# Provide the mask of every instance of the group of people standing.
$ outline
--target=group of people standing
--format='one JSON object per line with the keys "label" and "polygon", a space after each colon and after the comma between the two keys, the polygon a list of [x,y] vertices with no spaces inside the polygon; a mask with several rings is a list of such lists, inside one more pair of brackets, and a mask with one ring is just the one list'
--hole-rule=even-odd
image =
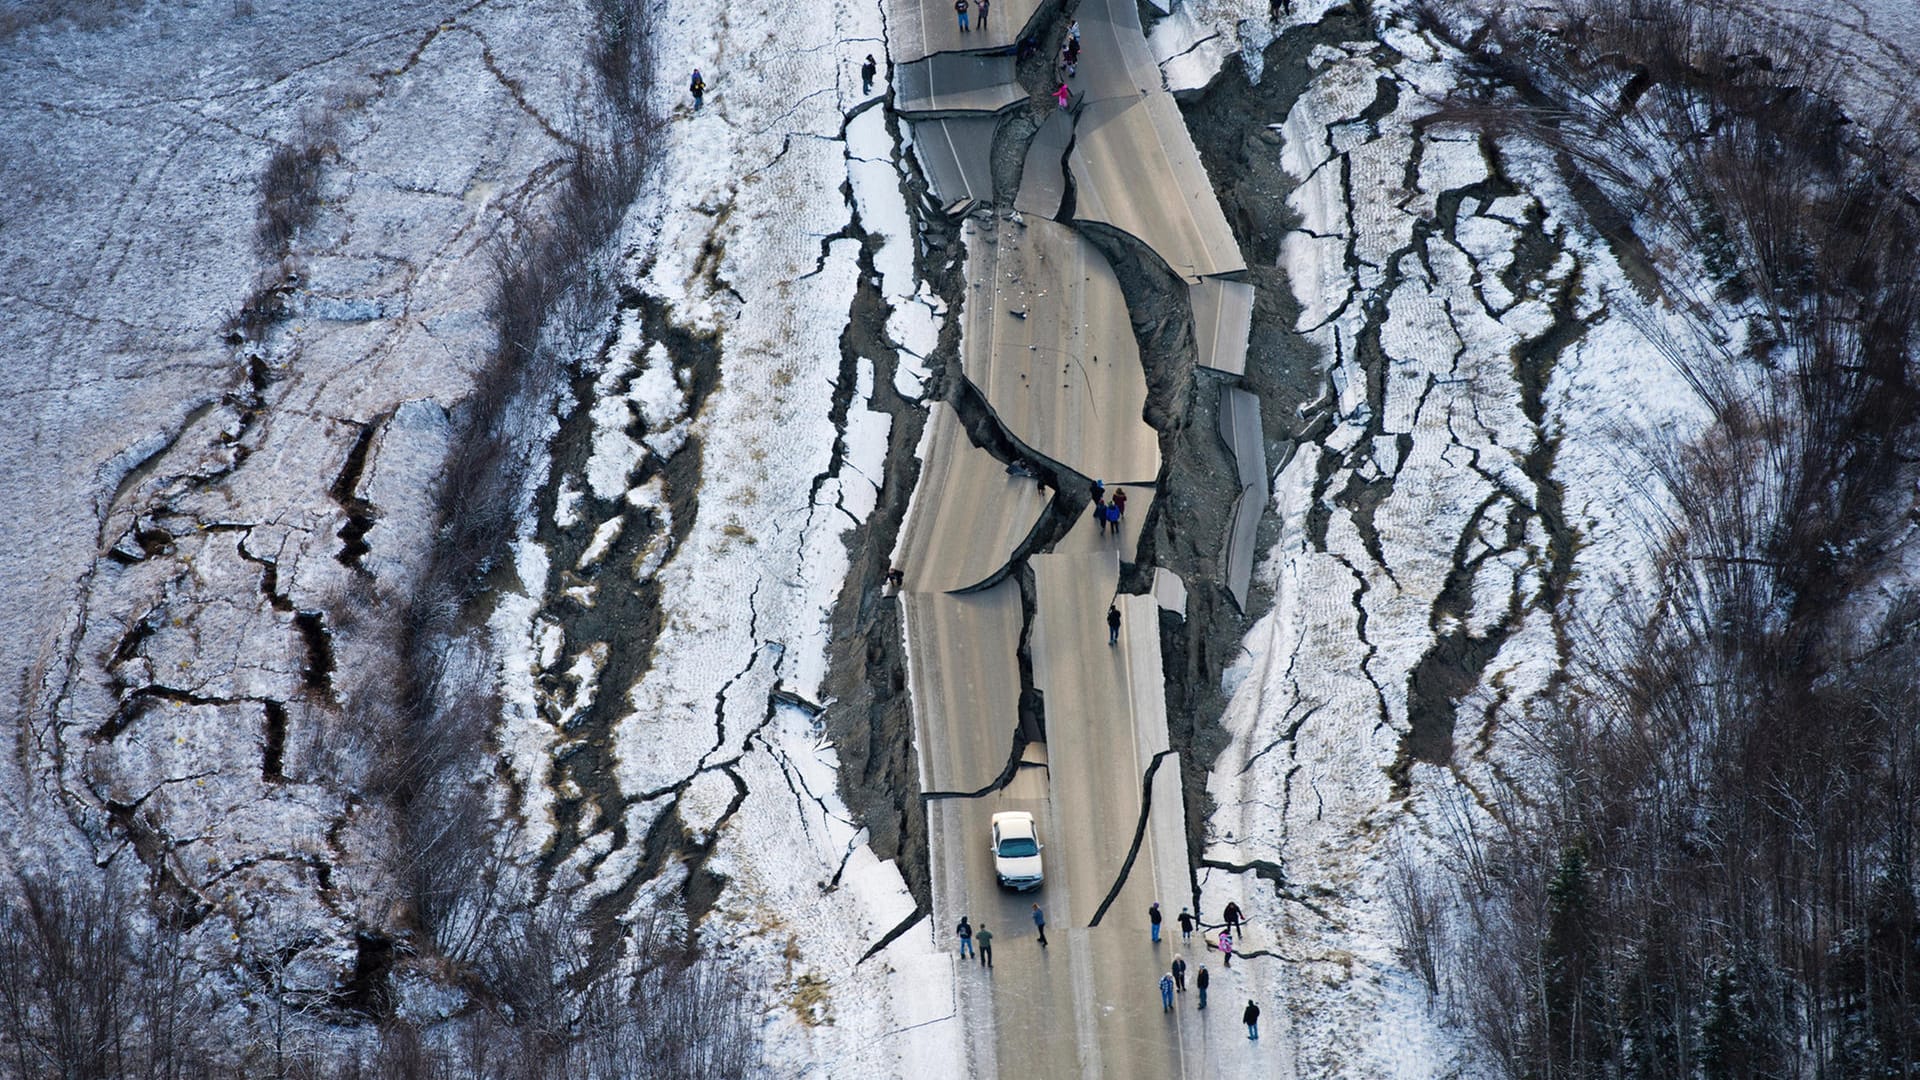
{"label": "group of people standing", "polygon": [[[1222,952],[1224,965],[1230,969],[1234,936],[1240,932],[1242,913],[1237,903],[1229,902],[1223,911],[1223,923],[1216,939],[1208,939],[1197,917],[1184,907],[1177,917],[1183,943],[1189,943],[1197,927],[1201,930],[1203,941],[1209,949],[1217,947]],[[1185,993],[1189,967],[1182,954],[1176,953],[1170,967],[1158,981],[1164,1013],[1173,1010],[1176,993]],[[1197,1008],[1203,1010],[1208,1007],[1209,970],[1202,964],[1196,973],[1194,982],[1197,993]],[[1148,910],[1151,943],[1160,943],[1163,917],[1160,905],[1156,900]],[[1249,1039],[1258,1039],[1257,1024],[1261,1009],[1250,999],[1241,1019],[1248,1027]]]}
{"label": "group of people standing", "polygon": [[1104,481],[1095,480],[1091,487],[1093,513],[1103,536],[1110,530],[1116,539],[1120,534],[1120,522],[1123,517],[1127,499],[1124,489],[1116,486],[1111,499],[1107,499]]}
{"label": "group of people standing", "polygon": [[[961,959],[977,958],[980,965],[990,971],[993,967],[992,934],[984,923],[977,928],[972,925],[969,916],[962,916],[956,928]],[[1189,966],[1183,955],[1176,952],[1169,969],[1158,980],[1164,1013],[1172,1011],[1176,994],[1186,993]],[[1230,902],[1223,911],[1224,922],[1217,938],[1226,966],[1230,967],[1233,934],[1239,933],[1242,914],[1237,904]],[[1215,948],[1215,941],[1206,939],[1199,920],[1184,906],[1177,918],[1183,942],[1190,942],[1196,928],[1200,928],[1207,948]],[[1194,976],[1194,988],[1197,992],[1197,1009],[1206,1010],[1211,976],[1205,965],[1201,964]],[[1148,912],[1151,943],[1160,943],[1163,920],[1160,904],[1156,901],[1150,905]],[[1247,1026],[1249,1039],[1257,1039],[1260,1007],[1250,998],[1241,1018]],[[1043,908],[1037,902],[1032,905],[1031,918],[1036,928],[1038,945],[1047,948],[1046,927],[1047,919]]]}
{"label": "group of people standing", "polygon": [[[990,11],[990,0],[974,0],[971,9],[974,14],[978,29],[983,32],[987,30]],[[971,32],[970,21],[970,7],[969,0],[955,0],[954,7],[957,17],[959,32]]]}

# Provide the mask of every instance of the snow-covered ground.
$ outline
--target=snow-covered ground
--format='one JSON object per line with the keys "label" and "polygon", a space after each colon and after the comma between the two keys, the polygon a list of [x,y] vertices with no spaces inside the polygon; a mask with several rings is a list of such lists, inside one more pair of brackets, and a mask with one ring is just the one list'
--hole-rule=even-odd
{"label": "snow-covered ground", "polygon": [[[0,40],[0,173],[0,345],[17,422],[0,442],[6,676],[23,752],[0,758],[0,864],[22,871],[145,879],[156,867],[205,908],[194,937],[216,954],[294,949],[290,979],[323,990],[353,972],[356,933],[405,923],[382,860],[392,822],[348,791],[364,782],[369,752],[346,722],[380,645],[339,625],[370,580],[402,592],[419,567],[456,409],[492,345],[492,239],[550,199],[579,113],[589,16],[582,4],[249,3],[136,5],[86,25],[56,20]],[[868,286],[890,307],[898,393],[918,400],[946,308],[914,274],[914,223],[902,198],[893,127],[858,79],[865,54],[887,61],[879,0],[800,11],[766,1],[672,0],[655,23],[665,158],[623,231],[624,285],[653,303],[613,313],[586,357],[590,452],[553,475],[550,521],[528,523],[490,629],[507,712],[497,743],[515,785],[522,851],[567,850],[565,874],[638,916],[685,881],[676,865],[639,882],[648,830],[672,812],[723,883],[702,932],[760,998],[772,1072],[802,1077],[945,1076],[953,980],[924,923],[865,955],[915,911],[898,868],[875,857],[836,794],[836,755],[820,734],[830,615],[849,571],[845,540],[874,511],[891,418],[869,406],[875,367],[841,351],[853,296]],[[1235,898],[1255,920],[1243,986],[1265,1002],[1277,1076],[1473,1074],[1465,1037],[1399,959],[1387,890],[1396,852],[1432,867],[1486,794],[1519,783],[1501,749],[1554,669],[1563,606],[1598,603],[1645,562],[1626,432],[1690,430],[1704,419],[1645,333],[1663,320],[1574,211],[1553,163],[1511,148],[1495,177],[1486,147],[1463,133],[1414,127],[1456,76],[1445,49],[1396,24],[1383,37],[1321,48],[1308,91],[1279,125],[1300,222],[1282,256],[1307,332],[1324,353],[1336,422],[1273,479],[1278,538],[1258,570],[1274,597],[1230,673],[1229,745],[1212,772],[1206,859],[1285,869],[1285,899],[1250,872],[1201,871],[1207,914]],[[1233,55],[1257,76],[1267,42],[1331,5],[1301,3],[1273,23],[1266,3],[1199,0],[1153,28],[1170,87],[1197,90]],[[1907,3],[1776,6],[1833,36],[1859,64],[1861,101],[1888,101],[1912,69],[1920,22]],[[322,160],[315,217],[287,251],[264,251],[255,235],[262,169],[284,147],[315,146]],[[1442,642],[1485,649],[1456,694],[1448,764],[1405,757],[1434,706],[1414,678]],[[555,766],[621,662],[645,669],[607,729],[608,786],[586,791]],[[624,628],[586,618],[609,592],[650,582],[661,599],[646,657],[620,656]],[[696,372],[664,342],[675,333],[713,341],[719,380],[695,397]],[[559,566],[539,526],[590,538]],[[285,305],[260,334],[235,333],[250,308]],[[710,89],[697,113],[683,89],[697,65]],[[1370,121],[1383,77],[1399,94]],[[862,236],[882,238],[863,282]]]}
{"label": "snow-covered ground", "polygon": [[[841,339],[860,280],[861,233],[879,238],[871,284],[894,309],[888,333],[904,352],[899,392],[916,398],[943,310],[913,279],[914,240],[884,109],[884,55],[878,3],[836,5],[820,18],[790,19],[778,4],[677,4],[652,45],[663,67],[659,108],[671,117],[657,191],[629,216],[628,287],[660,302],[675,329],[712,337],[720,352],[719,382],[694,415],[687,415],[685,371],[656,343],[666,329],[627,309],[593,386],[594,446],[583,474],[555,476],[569,521],[611,535],[640,508],[660,509],[659,477],[630,488],[629,476],[698,453],[697,509],[683,537],[623,573],[658,583],[661,625],[643,676],[620,706],[611,746],[624,807],[582,814],[572,864],[590,893],[615,892],[639,871],[640,841],[664,812],[713,845],[704,868],[725,881],[701,932],[715,954],[764,998],[770,1065],[777,1075],[897,1075],[910,1060],[938,1060],[914,1025],[953,1011],[924,925],[863,962],[863,955],[916,910],[897,868],[875,858],[837,796],[836,758],[812,712],[775,696],[823,705],[829,616],[848,573],[845,539],[874,509],[891,420],[868,406],[876,374],[869,359],[842,360]],[[563,670],[615,642],[553,639],[546,558],[531,537],[522,542],[524,598],[500,613],[517,775],[534,805],[552,806],[553,754],[568,744],[568,716],[541,711],[537,672]],[[883,62],[874,95],[862,95],[858,67],[869,51]],[[697,111],[683,87],[696,66],[710,89]],[[613,850],[612,813],[626,814],[626,850]],[[656,901],[656,886],[636,891],[631,914]],[[533,848],[550,842],[549,821],[527,834]],[[833,423],[836,393],[847,401],[844,423]]]}
{"label": "snow-covered ground", "polygon": [[[1650,498],[1633,445],[1649,433],[1682,443],[1711,419],[1648,334],[1691,341],[1677,317],[1636,288],[1576,209],[1554,162],[1519,145],[1505,146],[1496,180],[1484,142],[1461,131],[1414,126],[1450,88],[1458,71],[1447,49],[1386,15],[1387,62],[1371,39],[1316,50],[1314,79],[1281,127],[1300,225],[1287,239],[1282,262],[1302,311],[1298,328],[1320,345],[1335,400],[1333,429],[1294,456],[1272,484],[1280,535],[1259,570],[1275,601],[1246,637],[1246,661],[1228,672],[1230,745],[1214,766],[1207,858],[1231,865],[1279,864],[1289,882],[1283,899],[1254,875],[1202,870],[1202,897],[1210,913],[1230,899],[1256,911],[1252,945],[1282,957],[1247,965],[1276,1008],[1269,1015],[1290,1044],[1280,1076],[1478,1076],[1469,1033],[1406,963],[1389,893],[1403,864],[1431,884],[1453,879],[1463,832],[1485,824],[1485,808],[1529,787],[1516,746],[1557,669],[1563,620],[1593,616],[1650,564]],[[1434,678],[1457,703],[1441,756],[1417,729],[1423,681]],[[1853,23],[1900,30],[1911,10],[1852,10]],[[1881,38],[1860,48],[1866,60],[1899,66],[1900,42]],[[1207,30],[1164,23],[1165,55]],[[1443,964],[1473,943],[1448,939],[1445,915],[1435,929]],[[1368,122],[1383,77],[1399,92],[1390,112]],[[1207,51],[1197,47],[1169,65],[1169,77]],[[1471,901],[1440,886],[1441,904]]]}
{"label": "snow-covered ground", "polygon": [[[352,970],[356,929],[392,927],[394,890],[377,855],[388,847],[382,814],[347,797],[369,764],[343,733],[342,703],[366,658],[346,646],[330,657],[323,646],[362,569],[401,591],[419,564],[454,405],[492,344],[490,240],[508,220],[543,203],[552,181],[587,30],[584,10],[565,0],[494,9],[410,3],[130,5],[84,26],[61,20],[18,30],[0,46],[1,179],[11,195],[1,219],[0,334],[6,395],[19,419],[0,446],[10,511],[1,527],[9,713],[31,734],[0,768],[0,862],[24,872],[170,877],[206,917],[196,933],[210,943],[273,951],[298,941],[320,987]],[[310,146],[319,162],[314,219],[284,252],[256,240],[262,171],[277,148]],[[536,37],[558,43],[553,53],[511,46]]]}

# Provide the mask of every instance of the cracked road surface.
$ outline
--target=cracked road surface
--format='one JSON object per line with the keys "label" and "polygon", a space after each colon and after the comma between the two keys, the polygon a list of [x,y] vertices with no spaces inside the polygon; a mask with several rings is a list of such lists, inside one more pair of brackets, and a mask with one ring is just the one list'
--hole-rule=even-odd
{"label": "cracked road surface", "polygon": [[1089,0],[1078,9],[1085,49],[1073,87],[1084,107],[1077,121],[1069,163],[1076,187],[1075,220],[1107,224],[1150,248],[1176,273],[1189,280],[1244,271],[1246,266],[1172,95],[1162,88],[1160,73],[1143,38],[1133,0]]}
{"label": "cracked road surface", "polygon": [[[927,815],[936,943],[955,950],[953,929],[962,915],[995,934],[995,971],[956,958],[954,975],[968,1074],[1163,1078],[1202,1074],[1247,1052],[1224,991],[1217,1011],[1197,1012],[1188,994],[1171,1014],[1160,1010],[1157,983],[1180,946],[1174,916],[1194,899],[1178,759],[1169,751],[1157,603],[1151,596],[1116,596],[1123,562],[1133,560],[1160,469],[1159,434],[1143,420],[1147,386],[1125,298],[1111,264],[1081,228],[996,207],[966,225],[968,285],[961,310],[961,373],[977,390],[933,406],[923,470],[899,545],[909,684]],[[1163,87],[1130,5],[1116,0],[1079,9],[1089,52],[1075,86],[1093,105],[1043,126],[1027,159],[1046,166],[1022,197],[1028,207],[1057,207],[1065,187],[1056,163],[1068,144],[1081,219],[1120,229],[1190,281],[1245,268],[1177,108]],[[1051,516],[1085,503],[1086,493],[1069,490],[1047,508],[1030,481],[1015,481],[961,433],[1000,429],[999,447],[1021,445],[1061,467],[1060,483],[1126,484],[1129,505],[1119,536],[1104,534],[1084,511],[1070,524]],[[1005,809],[1033,812],[1045,847],[1046,884],[1032,894],[999,888],[988,848],[990,816]],[[952,19],[948,0],[921,0],[910,19],[894,8],[895,58],[917,58],[936,18]],[[1209,328],[1226,357],[1236,336],[1238,294],[1215,296]],[[962,176],[961,154],[988,149],[942,143],[944,174]],[[1149,942],[1147,908],[1159,900],[1167,920],[1162,943]],[[1050,947],[1041,949],[1030,915],[1035,901],[1047,910]],[[1108,604],[1122,610],[1120,641],[1108,645]],[[1042,722],[1022,730],[1023,702]],[[1053,539],[1036,552],[1028,538]]]}
{"label": "cracked road surface", "polygon": [[978,225],[970,221],[963,234],[968,250],[969,299],[965,307],[963,365],[968,378],[980,388],[1006,428],[1036,451],[1084,475],[1113,482],[1151,482],[1159,472],[1157,436],[1142,418],[1147,390],[1124,299],[1113,270],[1092,243],[1053,221],[1028,219],[1022,224]]}
{"label": "cracked road surface", "polygon": [[890,50],[897,62],[906,62],[934,53],[1011,48],[1018,40],[1041,6],[1037,0],[993,0],[987,28],[980,28],[976,19],[968,33],[959,32],[957,16],[949,0],[889,0],[885,8]]}

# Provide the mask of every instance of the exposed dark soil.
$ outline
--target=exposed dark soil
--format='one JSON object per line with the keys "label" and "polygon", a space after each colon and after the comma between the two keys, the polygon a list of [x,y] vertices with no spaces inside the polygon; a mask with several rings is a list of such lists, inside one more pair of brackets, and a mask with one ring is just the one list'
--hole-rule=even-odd
{"label": "exposed dark soil", "polygon": [[[1198,858],[1212,808],[1206,778],[1228,738],[1219,721],[1229,700],[1221,690],[1221,674],[1239,657],[1245,629],[1272,603],[1271,595],[1256,583],[1242,613],[1225,588],[1224,541],[1238,485],[1235,462],[1218,432],[1219,401],[1231,379],[1193,368],[1189,310],[1182,329],[1184,351],[1137,330],[1151,388],[1168,383],[1165,412],[1147,416],[1162,431],[1160,491],[1148,515],[1139,558],[1178,573],[1188,586],[1187,618],[1162,618],[1162,641],[1170,741],[1180,754],[1190,852]],[[1267,126],[1283,120],[1312,77],[1305,59],[1315,45],[1371,36],[1363,16],[1335,11],[1318,25],[1294,30],[1268,46],[1262,82],[1250,84],[1238,59],[1231,60],[1214,84],[1182,105],[1188,126],[1249,269],[1246,276],[1256,291],[1246,370],[1239,385],[1259,398],[1269,470],[1282,466],[1300,441],[1317,436],[1323,419],[1311,408],[1328,394],[1319,349],[1294,331],[1300,310],[1278,261],[1281,239],[1297,220],[1285,201],[1296,185],[1280,166],[1280,136]],[[1276,540],[1278,522],[1268,513],[1255,545],[1263,551]],[[1122,586],[1142,590],[1148,583],[1143,567]],[[1132,308],[1137,283],[1121,275]]]}
{"label": "exposed dark soil", "polygon": [[[926,825],[908,690],[900,603],[885,589],[890,557],[921,467],[915,453],[927,417],[923,407],[899,397],[893,382],[900,358],[887,335],[888,305],[875,287],[872,257],[879,240],[863,241],[861,286],[851,305],[849,323],[840,341],[843,357],[868,359],[875,367],[874,390],[867,407],[889,414],[892,424],[876,508],[848,539],[850,571],[833,613],[827,691],[831,704],[824,712],[827,733],[840,756],[839,791],[852,814],[869,831],[868,841],[878,858],[895,860],[921,910],[931,909]],[[959,223],[934,209],[924,178],[909,172],[903,184],[908,205],[921,227],[916,270],[956,313],[964,293],[964,262]],[[928,399],[950,396],[958,368],[958,325],[950,316],[929,363]],[[888,125],[897,129],[898,119],[889,115]]]}

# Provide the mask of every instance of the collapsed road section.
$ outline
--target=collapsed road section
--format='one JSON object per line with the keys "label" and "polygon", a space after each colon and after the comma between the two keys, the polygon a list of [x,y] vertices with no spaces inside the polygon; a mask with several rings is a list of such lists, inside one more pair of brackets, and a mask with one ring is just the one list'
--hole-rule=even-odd
{"label": "collapsed road section", "polygon": [[[1015,38],[960,34],[946,0],[900,0],[890,7],[894,61],[916,74],[902,109],[936,205],[962,215],[967,264],[958,371],[949,372],[947,401],[931,405],[923,468],[894,559],[926,816],[936,942],[950,948],[961,916],[996,936],[998,969],[963,961],[953,975],[969,1075],[996,1075],[1001,1059],[1042,1075],[1182,1077],[1236,1065],[1245,1048],[1207,1035],[1218,1014],[1155,1010],[1152,989],[1175,955],[1174,914],[1195,900],[1180,768],[1171,768],[1158,599],[1184,594],[1177,580],[1152,593],[1121,594],[1122,580],[1154,580],[1140,546],[1162,471],[1160,435],[1147,420],[1150,393],[1137,336],[1149,313],[1132,310],[1122,281],[1148,273],[1169,283],[1191,324],[1197,362],[1231,382],[1244,366],[1253,296],[1242,257],[1171,95],[1165,90],[1131,0],[1088,0],[1067,14],[1044,7],[1011,12],[1031,20]],[[1003,53],[1020,37],[1056,43],[1075,19],[1089,52],[1102,57],[1069,79],[1069,105],[1042,120],[1031,104],[1008,104]],[[990,818],[1003,810],[1033,813],[1044,848],[1044,884],[1033,894],[1001,890],[988,848]],[[1161,904],[1168,932],[1157,945],[1147,938],[1147,908]],[[1119,505],[1120,520],[1104,522],[1097,511]],[[1009,187],[1006,160],[1023,165]]]}

